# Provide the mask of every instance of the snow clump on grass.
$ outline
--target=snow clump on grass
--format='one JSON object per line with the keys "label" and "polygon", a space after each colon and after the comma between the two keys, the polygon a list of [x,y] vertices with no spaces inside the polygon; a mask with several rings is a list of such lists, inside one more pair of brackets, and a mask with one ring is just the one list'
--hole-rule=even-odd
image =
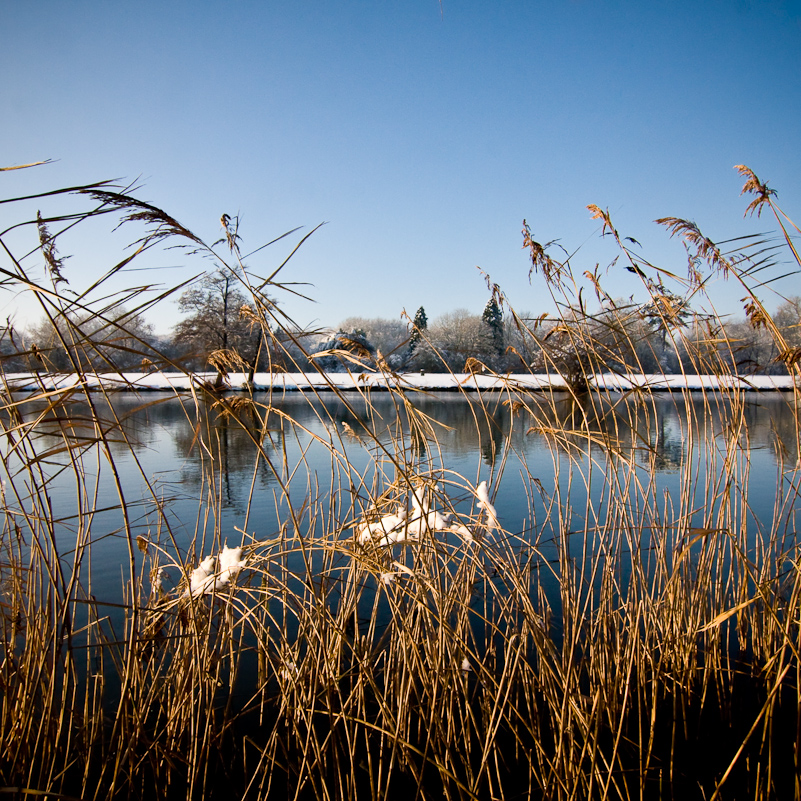
{"label": "snow clump on grass", "polygon": [[[427,532],[448,532],[457,534],[467,543],[472,542],[474,538],[473,533],[463,524],[457,520],[453,522],[453,515],[449,513],[444,514],[434,508],[433,492],[437,489],[420,485],[411,491],[411,512],[402,506],[398,507],[396,513],[385,515],[372,522],[365,520],[355,527],[355,539],[360,544],[372,543],[380,548],[404,542],[418,540]],[[499,528],[494,508],[489,502],[486,482],[482,482],[476,492],[479,502],[479,506],[487,512],[490,528]],[[371,505],[368,514],[374,510],[374,505]]]}
{"label": "snow clump on grass", "polygon": [[478,503],[479,508],[485,512],[487,517],[486,525],[489,530],[496,530],[500,529],[500,525],[498,521],[495,507],[490,503],[487,481],[482,481],[477,487],[475,493]]}
{"label": "snow clump on grass", "polygon": [[242,558],[243,547],[229,548],[226,544],[219,556],[219,573],[216,579],[215,588],[219,588],[228,584],[232,578],[239,574],[247,565],[247,559]]}
{"label": "snow clump on grass", "polygon": [[182,597],[198,597],[226,587],[234,577],[240,573],[247,565],[247,559],[242,558],[242,547],[230,548],[226,545],[218,556],[211,555],[202,560],[198,566],[191,573],[189,587],[184,592]]}

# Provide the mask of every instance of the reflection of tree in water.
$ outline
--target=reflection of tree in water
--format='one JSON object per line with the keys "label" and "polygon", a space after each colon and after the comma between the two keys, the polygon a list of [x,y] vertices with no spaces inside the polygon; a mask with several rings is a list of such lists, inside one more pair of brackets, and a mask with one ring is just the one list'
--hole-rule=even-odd
{"label": "reflection of tree in water", "polygon": [[653,459],[652,463],[655,470],[661,472],[671,472],[679,469],[687,456],[685,445],[682,438],[680,427],[674,427],[668,409],[662,405],[653,426],[649,439]]}
{"label": "reflection of tree in water", "polygon": [[798,428],[796,413],[793,407],[796,402],[794,395],[781,393],[772,393],[761,395],[755,400],[747,404],[744,412],[751,441],[756,444],[770,446],[787,464],[796,465],[801,459],[801,444],[799,440],[801,433]]}
{"label": "reflection of tree in water", "polygon": [[379,461],[388,453],[394,453],[400,463],[413,464],[420,470],[424,461],[430,467],[451,455],[479,454],[491,466],[504,451],[504,442],[510,431],[512,417],[502,395],[488,394],[466,398],[460,394],[450,392],[408,393],[404,400],[392,397],[387,393],[373,392],[368,399],[359,395],[347,394],[344,399],[322,393],[315,399],[301,396],[287,396],[281,400],[281,410],[313,432],[321,434],[326,439],[333,434],[335,442],[340,436],[348,447],[355,441],[346,434],[351,430],[365,447]]}
{"label": "reflection of tree in water", "polygon": [[493,410],[487,410],[486,417],[481,421],[486,423],[487,430],[484,435],[481,447],[483,459],[486,464],[493,467],[498,456],[503,453],[505,435],[509,428],[510,421],[508,412],[496,405]]}
{"label": "reflection of tree in water", "polygon": [[532,422],[528,432],[543,436],[556,448],[568,454],[586,454],[604,459],[610,456],[618,456],[628,460],[634,458],[656,471],[671,471],[679,468],[686,456],[686,450],[681,433],[683,426],[679,422],[679,406],[683,407],[683,402],[671,396],[656,398],[623,397],[612,393],[600,393],[578,397],[562,393],[553,393],[538,397],[528,408]]}
{"label": "reflection of tree in water", "polygon": [[[389,397],[389,393],[373,393],[367,403],[361,396],[350,395],[346,397],[347,404],[334,396],[321,395],[310,402],[309,398],[291,396],[281,400],[281,410],[315,433],[343,432],[343,422],[368,446],[371,439],[369,432],[386,447],[400,438],[406,439],[411,460],[425,459],[440,448],[461,453],[481,452],[490,460],[503,451],[503,440],[509,429],[510,416],[497,396],[467,399],[457,393],[409,393],[407,400],[411,410],[405,408],[403,403]],[[410,425],[410,414],[431,418],[435,423],[429,427],[426,423]]]}
{"label": "reflection of tree in water", "polygon": [[176,419],[170,431],[176,453],[185,460],[182,467],[182,481],[197,491],[205,483],[210,481],[223,508],[237,508],[247,503],[247,494],[255,477],[257,488],[263,489],[276,481],[276,472],[280,475],[282,471],[283,432],[280,426],[270,427],[270,415],[267,415],[268,426],[263,428],[259,417],[244,408],[232,412],[223,407],[203,406],[199,421],[193,426],[185,415],[182,422]]}
{"label": "reflection of tree in water", "polygon": [[[466,399],[462,396],[443,393],[435,396],[411,395],[411,403],[419,412],[430,417],[438,423],[429,439],[436,438],[436,446],[446,452],[464,454],[479,451],[487,464],[492,464],[503,451],[505,438],[508,434],[511,423],[511,415],[498,396],[487,396]],[[412,433],[412,441],[419,454],[425,452],[418,440],[418,436]],[[435,444],[429,441],[427,449],[432,450]]]}
{"label": "reflection of tree in water", "polygon": [[589,454],[602,455],[610,453],[629,454],[634,447],[636,437],[633,430],[638,427],[639,411],[636,404],[618,404],[608,395],[586,393],[578,397],[564,392],[555,392],[536,395],[527,406],[530,426],[527,433],[541,435],[558,450],[571,454]]}
{"label": "reflection of tree in water", "polygon": [[[304,428],[328,441],[332,430],[343,432],[343,421],[360,434],[361,444],[344,442],[346,446],[371,449],[366,430],[372,430],[385,448],[405,447],[408,462],[437,461],[477,454],[492,467],[504,453],[506,438],[513,450],[521,452],[545,446],[576,453],[621,454],[625,459],[633,458],[655,471],[677,471],[687,459],[687,447],[682,435],[699,415],[708,414],[706,434],[723,430],[740,408],[724,399],[705,404],[703,397],[686,400],[679,394],[640,399],[598,394],[578,400],[564,393],[521,396],[523,425],[516,424],[503,395],[486,394],[468,398],[452,393],[410,393],[407,400],[416,410],[442,424],[431,431],[409,427],[404,405],[386,394],[372,393],[369,404],[354,392],[343,401],[332,394],[312,399],[300,394],[272,400],[281,414],[270,412],[261,431],[258,419],[247,414],[223,415],[209,405],[201,406],[200,421],[193,399],[122,393],[112,398],[113,410],[106,409],[112,453],[129,454],[115,417],[121,420],[121,429],[135,447],[163,454],[165,472],[179,467],[186,494],[197,496],[210,478],[223,506],[235,508],[245,504],[255,474],[257,490],[276,484],[272,467],[258,454],[258,441],[280,476],[285,461],[310,439]],[[746,394],[742,406],[750,446],[777,448],[792,465],[799,459],[798,434],[790,395]],[[84,400],[69,407],[70,436],[97,437],[89,427],[90,414]],[[45,447],[63,438],[64,419],[56,419],[54,411],[37,428]],[[20,408],[24,417],[30,418],[44,407],[30,402]],[[269,395],[255,396],[262,419],[270,402]],[[164,442],[171,443],[174,456],[165,454]],[[80,419],[87,419],[86,432],[81,429]],[[295,430],[287,418],[298,422]]]}
{"label": "reflection of tree in water", "polygon": [[411,439],[410,446],[412,459],[421,460],[427,456],[427,441],[424,433],[418,427],[412,427],[410,438]]}
{"label": "reflection of tree in water", "polygon": [[[441,424],[430,433],[410,425],[401,405],[385,395],[373,394],[368,405],[361,396],[347,397],[347,403],[333,395],[312,400],[300,395],[280,400],[280,411],[304,428],[328,437],[330,431],[343,432],[343,422],[361,436],[362,444],[369,447],[371,439],[364,433],[370,429],[384,445],[396,442],[400,431],[408,446],[409,461],[436,460],[438,455],[480,453],[484,462],[492,467],[504,452],[506,438],[511,436],[511,446],[522,451],[536,443],[527,431],[542,434],[555,447],[606,457],[609,453],[635,459],[658,473],[678,471],[688,456],[683,434],[705,406],[703,397],[686,402],[680,394],[644,398],[603,395],[578,400],[565,393],[528,398],[527,424],[510,432],[513,416],[499,394],[470,398],[446,393],[409,395],[412,407]],[[260,436],[256,431],[247,432],[238,421],[212,419],[212,454],[219,459],[225,504],[234,504],[245,479],[251,481],[256,449],[251,437]],[[761,396],[747,401],[744,411],[752,447],[780,442],[791,454],[798,451],[792,408],[779,396]],[[260,434],[264,449],[278,457],[274,462],[280,465],[289,423],[268,416],[268,428]],[[185,422],[175,436],[177,450],[186,456],[196,435]],[[711,420],[712,430],[720,431],[728,413],[726,404],[721,404]],[[263,487],[274,480],[271,469],[262,458],[259,465],[259,481]]]}
{"label": "reflection of tree in water", "polygon": [[[92,408],[82,396],[74,398],[67,396],[53,403],[37,398],[28,401],[24,397],[15,407],[16,421],[8,420],[7,425],[36,423],[31,435],[34,441],[40,439],[44,447],[53,447],[56,441],[67,440],[71,446],[93,448],[103,440],[113,456],[128,456],[129,444],[135,448],[151,447],[158,436],[147,423],[147,414],[142,410],[146,403],[137,396],[126,397],[119,395],[113,397],[112,409],[104,398],[98,397]],[[149,413],[158,414],[158,407],[147,404]],[[69,457],[65,455],[63,461],[69,461]]]}
{"label": "reflection of tree in water", "polygon": [[778,451],[795,465],[801,453],[792,396],[772,392],[767,393],[747,393],[735,398],[719,393],[686,397],[679,393],[639,398],[600,393],[579,399],[554,395],[537,401],[529,406],[534,422],[531,429],[545,436],[560,449],[601,455],[617,453],[627,458],[635,453],[638,461],[656,472],[674,472],[679,470],[689,457],[685,434],[692,428],[697,431],[696,443],[727,432],[740,431],[748,439],[741,442],[752,449],[770,447]]}

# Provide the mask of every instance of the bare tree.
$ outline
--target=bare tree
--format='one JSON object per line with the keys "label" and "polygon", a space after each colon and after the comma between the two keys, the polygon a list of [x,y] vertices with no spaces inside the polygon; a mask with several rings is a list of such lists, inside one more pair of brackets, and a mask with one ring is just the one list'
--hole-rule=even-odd
{"label": "bare tree", "polygon": [[741,375],[758,374],[778,374],[786,372],[784,365],[777,360],[778,349],[769,331],[763,326],[755,327],[747,321],[737,321],[724,324],[725,335],[719,349],[722,358],[734,372]]}
{"label": "bare tree", "polygon": [[77,314],[65,313],[56,317],[43,319],[28,328],[25,336],[29,352],[28,361],[32,369],[44,369],[50,371],[71,371],[75,369],[114,370],[141,368],[143,359],[154,362],[160,360],[157,338],[153,333],[153,327],[142,315],[129,312],[123,306],[105,310],[102,314]]}
{"label": "bare tree", "polygon": [[785,340],[789,346],[794,348],[801,347],[801,296],[794,296],[789,298],[779,306],[774,316],[774,321],[780,330]]}
{"label": "bare tree", "polygon": [[182,294],[178,302],[179,310],[188,316],[174,327],[174,342],[183,348],[186,361],[190,366],[201,367],[210,361],[218,368],[221,355],[228,354],[234,361],[238,357],[248,368],[254,364],[260,349],[262,329],[248,312],[250,305],[247,298],[239,287],[237,277],[229,271],[219,269],[206,275],[193,287]]}
{"label": "bare tree", "polygon": [[426,340],[414,349],[414,364],[427,369],[441,369],[445,366],[450,369],[459,372],[464,370],[468,359],[488,360],[494,352],[492,333],[479,315],[473,314],[464,308],[437,317],[429,326],[426,333]]}
{"label": "bare tree", "polygon": [[[676,294],[665,287],[661,281],[656,282],[649,279],[646,285],[652,299],[641,307],[640,314],[650,328],[657,336],[655,341],[658,345],[657,362],[662,369],[667,369],[669,364],[668,347],[668,336],[675,349],[676,337],[682,328],[687,328],[693,317],[693,312],[688,299]],[[654,337],[648,339],[653,343]]]}
{"label": "bare tree", "polygon": [[642,365],[635,347],[635,338],[631,335],[638,325],[642,328],[642,318],[637,307],[627,302],[616,302],[608,297],[597,311],[589,312],[582,306],[564,306],[558,318],[548,319],[545,315],[536,321],[539,350],[531,366],[536,372],[557,372],[577,392],[586,391],[595,373],[641,371]]}
{"label": "bare tree", "polygon": [[336,372],[347,370],[358,372],[363,370],[375,359],[376,349],[368,339],[364,331],[359,329],[349,331],[340,330],[332,336],[322,341],[318,350],[312,357],[315,363],[324,370],[330,372]]}

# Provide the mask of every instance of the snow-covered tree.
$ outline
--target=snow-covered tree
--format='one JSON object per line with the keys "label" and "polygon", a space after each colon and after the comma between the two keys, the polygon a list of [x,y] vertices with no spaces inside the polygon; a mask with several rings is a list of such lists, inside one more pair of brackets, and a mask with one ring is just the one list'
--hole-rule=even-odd
{"label": "snow-covered tree", "polygon": [[409,349],[410,353],[414,352],[422,337],[422,332],[426,330],[428,326],[428,319],[423,306],[418,308],[413,321],[411,335],[409,341]]}
{"label": "snow-covered tree", "polygon": [[765,326],[755,327],[747,321],[731,321],[724,324],[725,337],[719,345],[719,350],[725,362],[732,371],[741,375],[758,374],[784,374],[786,370],[778,358],[779,351],[773,338]]}
{"label": "snow-covered tree", "polygon": [[428,369],[441,369],[445,366],[457,372],[462,372],[468,359],[474,358],[484,362],[492,353],[492,338],[487,327],[479,316],[464,309],[458,309],[435,319],[428,330],[428,342],[421,343],[414,355],[415,364]]}
{"label": "snow-covered tree", "polygon": [[338,330],[342,332],[362,332],[368,343],[394,366],[402,360],[403,355],[400,351],[405,351],[405,346],[409,339],[409,331],[407,323],[399,317],[395,319],[350,317],[340,323]]}
{"label": "snow-covered tree", "polygon": [[502,354],[504,349],[504,332],[503,315],[494,293],[484,308],[482,316],[482,320],[489,330],[492,339],[493,347],[496,356]]}
{"label": "snow-covered tree", "polygon": [[26,353],[26,344],[23,337],[14,327],[12,321],[6,320],[6,326],[0,328],[0,362],[5,371],[24,371],[30,369],[32,359],[30,355]]}
{"label": "snow-covered tree", "polygon": [[651,330],[657,335],[658,351],[657,358],[660,366],[665,369],[668,365],[668,356],[667,349],[669,335],[674,342],[676,334],[679,330],[688,326],[693,316],[693,312],[687,299],[676,294],[665,288],[661,282],[657,283],[649,281],[648,287],[651,294],[651,301],[641,307],[641,315]]}
{"label": "snow-covered tree", "polygon": [[782,335],[789,346],[793,348],[801,347],[801,297],[797,296],[792,296],[779,306],[776,312],[773,316],[774,321],[780,330]]}
{"label": "snow-covered tree", "polygon": [[76,367],[80,369],[105,371],[123,369],[139,368],[144,358],[154,363],[161,360],[152,347],[160,348],[152,326],[142,315],[132,313],[120,305],[96,314],[62,314],[52,318],[44,318],[28,328],[25,336],[26,348],[31,353],[26,359],[32,369],[74,371]]}
{"label": "snow-covered tree", "polygon": [[582,306],[565,306],[558,317],[549,319],[541,318],[537,324],[537,333],[540,350],[531,367],[537,372],[557,372],[576,391],[582,391],[587,388],[594,374],[615,370],[639,372],[640,364],[636,350],[636,342],[632,334],[635,325],[643,322],[637,306],[625,302],[618,304],[610,299],[596,311],[591,313]]}
{"label": "snow-covered tree", "polygon": [[323,342],[312,358],[322,369],[328,372],[335,372],[347,369],[353,371],[362,370],[375,355],[375,348],[368,340],[363,330],[358,329],[347,332],[341,330]]}

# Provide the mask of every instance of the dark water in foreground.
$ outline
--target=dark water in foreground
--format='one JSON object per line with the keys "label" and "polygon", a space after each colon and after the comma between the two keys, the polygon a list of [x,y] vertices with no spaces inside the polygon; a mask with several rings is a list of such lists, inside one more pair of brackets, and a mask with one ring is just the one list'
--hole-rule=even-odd
{"label": "dark water in foreground", "polygon": [[[569,580],[597,555],[628,551],[646,564],[658,536],[682,544],[674,522],[680,519],[690,540],[725,530],[768,563],[797,542],[799,451],[792,397],[748,395],[739,414],[722,396],[664,396],[646,404],[610,396],[601,413],[561,398],[513,404],[500,394],[466,400],[451,394],[413,397],[417,428],[386,394],[375,397],[370,408],[361,397],[289,397],[274,405],[263,428],[241,408],[236,420],[210,405],[195,409],[190,398],[118,394],[101,413],[106,433],[103,446],[94,445],[99,429],[84,400],[73,403],[68,413],[24,398],[15,427],[36,422],[26,467],[8,436],[2,446],[11,472],[3,478],[8,533],[17,522],[29,547],[41,510],[49,504],[61,564],[68,568],[78,538],[87,536],[92,545],[75,599],[95,604],[106,645],[114,647],[124,633],[123,603],[131,556],[140,575],[149,565],[137,540],[171,568],[165,580],[168,588],[220,546],[268,540],[284,528],[294,547],[283,563],[308,591],[299,542],[322,534],[347,542],[366,506],[398,477],[398,464],[411,474],[435,479],[457,513],[475,515],[474,486],[487,481],[504,531],[491,534],[496,541],[538,554],[530,574],[547,599],[528,620],[545,626],[557,660],[566,625],[560,620],[558,570],[547,568],[569,549],[572,555],[557,566]],[[659,703],[654,759],[670,766],[670,782],[650,769],[650,786],[658,797],[689,798],[704,783],[711,788],[749,735],[765,700],[765,689],[744,669],[734,707],[675,684],[679,713],[668,691]],[[273,707],[248,708],[263,677],[259,634],[244,631],[235,682],[220,689],[220,708],[245,709],[214,769],[234,755],[241,736],[258,745]],[[495,576],[513,562],[484,561],[490,547],[469,563],[499,570],[480,573],[482,590],[467,582],[473,660],[505,648],[492,649],[497,630],[480,624],[506,603],[510,586]],[[615,724],[611,740],[627,742],[616,762],[617,780],[634,788],[642,769],[642,698]],[[797,723],[797,690],[787,688],[787,702],[771,715],[776,737],[776,786],[792,786],[794,764],[791,750]],[[380,654],[391,591],[382,589],[377,571],[363,570],[352,631],[372,617]],[[120,675],[99,659],[100,646],[92,645],[79,679],[86,682],[106,665],[103,703],[110,714],[123,694]],[[512,789],[528,780],[527,764],[510,738],[510,762],[500,774]],[[276,666],[266,687],[277,708],[291,689]],[[616,601],[626,593],[626,558],[614,564]],[[295,769],[292,732],[287,730],[286,790],[288,796]],[[477,669],[457,682],[478,696],[483,682]],[[240,797],[225,778],[214,782],[212,797]],[[590,569],[573,585],[588,597],[597,589]],[[281,620],[275,601],[293,611],[276,593],[260,606]],[[561,743],[558,727],[550,731],[545,713],[536,730]],[[75,632],[80,636],[89,622],[76,602]],[[284,660],[278,636],[268,642],[267,654]],[[414,559],[417,548],[397,549],[390,560]],[[239,610],[247,610],[246,587],[233,594]],[[242,580],[258,590],[260,578],[254,569]],[[316,640],[302,643],[297,653],[316,653]],[[716,564],[720,573],[733,573],[724,554]],[[755,739],[749,744],[748,759],[762,758]],[[430,696],[422,693],[420,709],[426,722]],[[281,569],[271,551],[265,572]],[[314,581],[327,581],[311,557]],[[624,639],[631,629],[624,615],[618,635]],[[353,550],[343,549],[336,557],[353,563]],[[644,579],[656,588],[655,573],[645,567]],[[340,607],[336,588],[324,600]],[[403,487],[394,494],[395,504],[406,495]],[[275,661],[290,671],[295,662]]]}

